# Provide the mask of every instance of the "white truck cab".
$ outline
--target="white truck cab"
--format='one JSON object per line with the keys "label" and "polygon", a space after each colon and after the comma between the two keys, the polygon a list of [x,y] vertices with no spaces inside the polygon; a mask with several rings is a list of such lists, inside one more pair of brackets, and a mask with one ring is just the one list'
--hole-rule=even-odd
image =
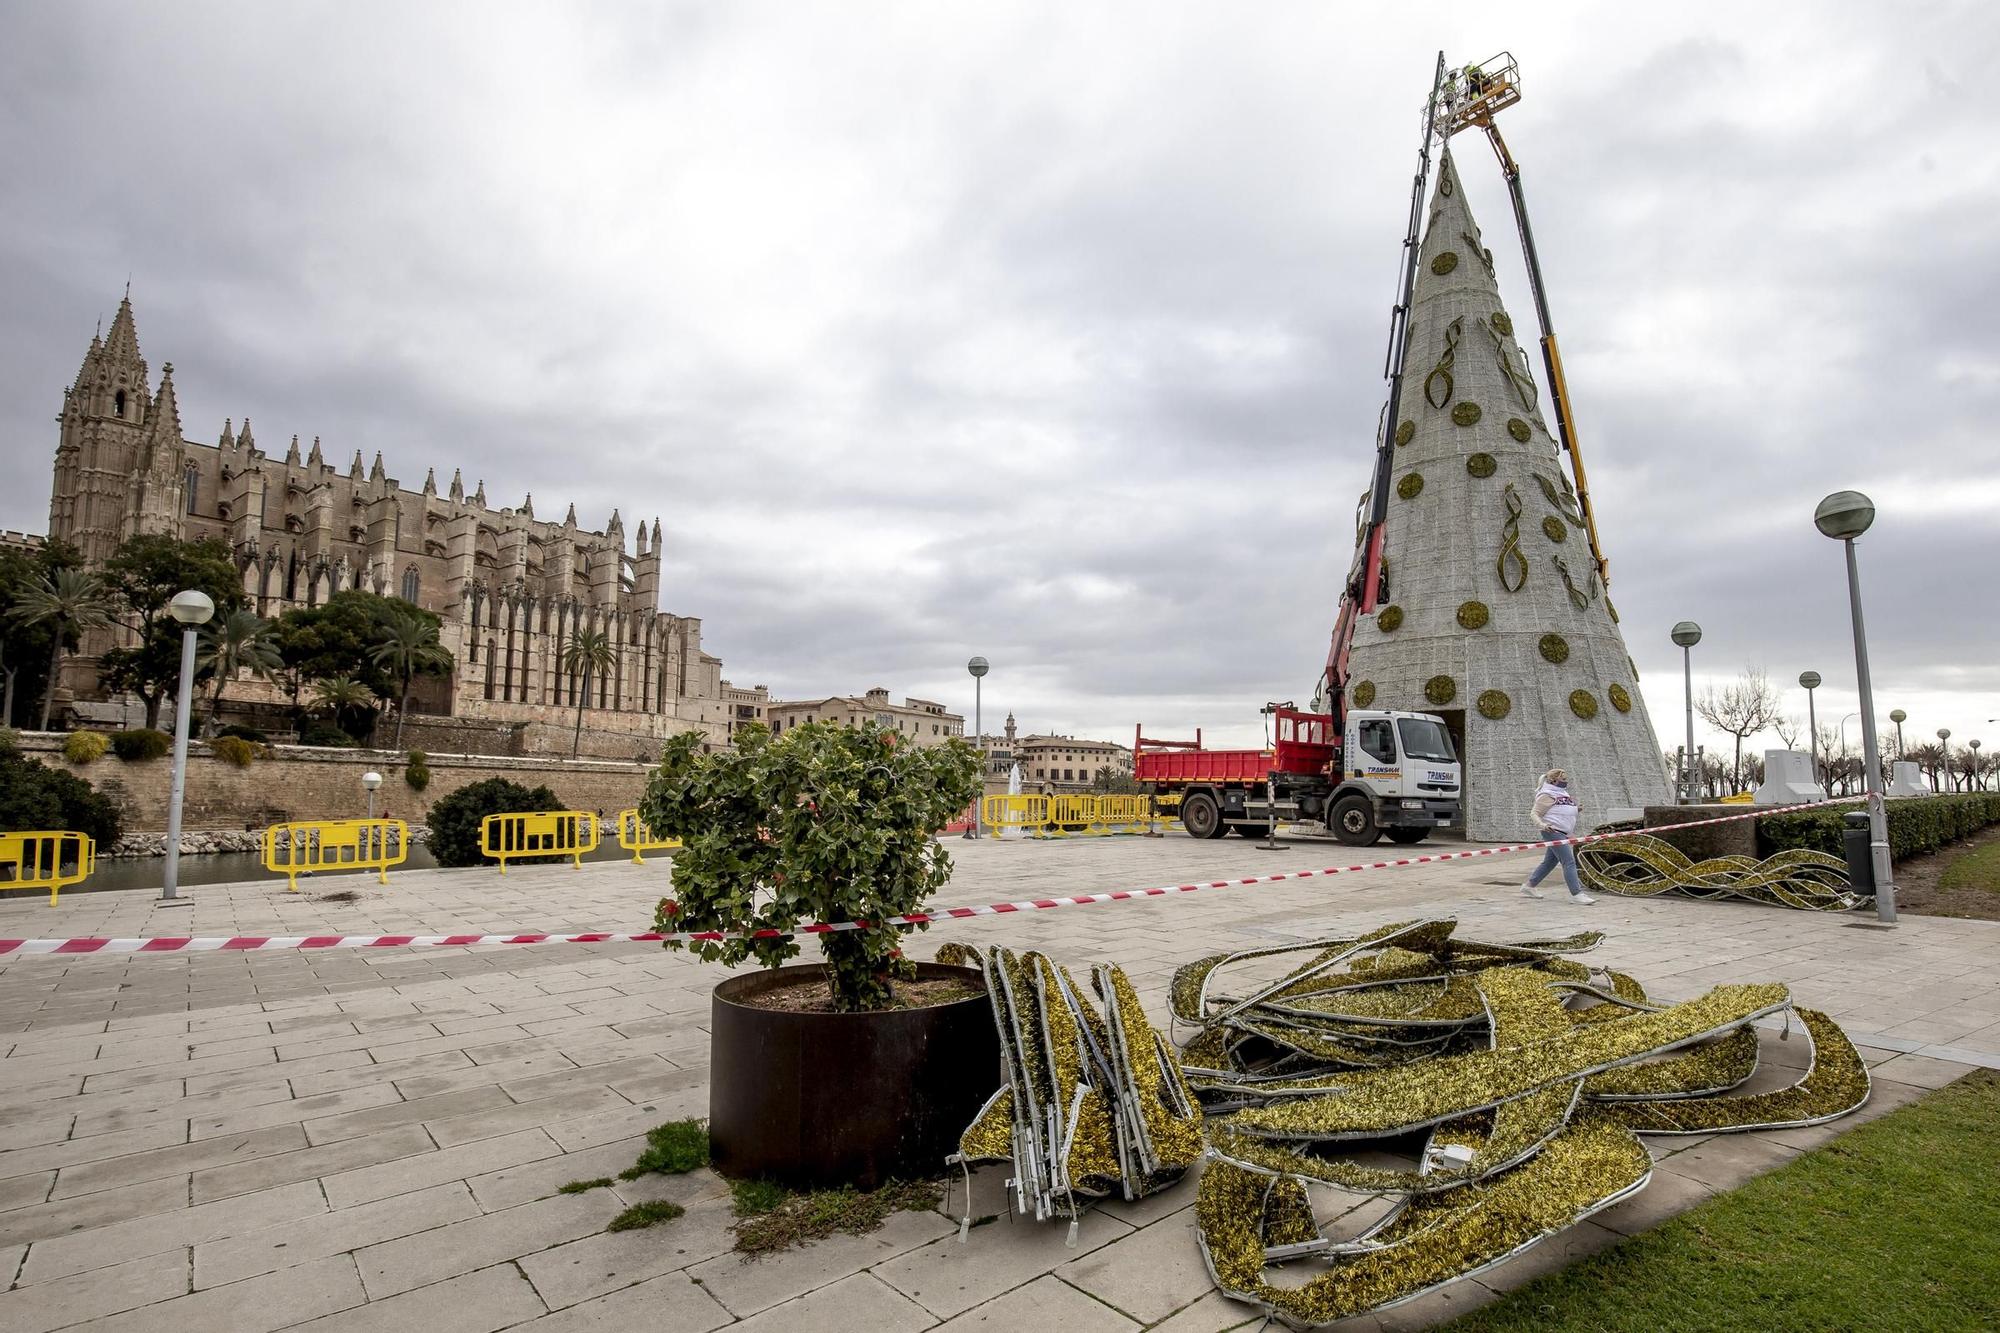
{"label": "white truck cab", "polygon": [[1443,720],[1429,714],[1391,710],[1352,709],[1347,714],[1339,780],[1331,805],[1330,828],[1342,841],[1365,846],[1382,833],[1399,843],[1417,842],[1434,829],[1452,824],[1460,815],[1461,765]]}

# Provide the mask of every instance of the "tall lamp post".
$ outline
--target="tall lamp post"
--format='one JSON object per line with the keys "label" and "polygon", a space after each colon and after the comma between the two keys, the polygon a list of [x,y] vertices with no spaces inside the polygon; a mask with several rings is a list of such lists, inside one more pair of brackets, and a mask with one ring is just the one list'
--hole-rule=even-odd
{"label": "tall lamp post", "polygon": [[192,589],[179,592],[169,601],[169,613],[183,628],[182,647],[175,712],[175,725],[162,901],[177,901],[178,871],[187,752],[198,628],[212,618],[215,609],[212,599],[205,593]]}
{"label": "tall lamp post", "polygon": [[1816,717],[1814,705],[1814,691],[1822,684],[1822,677],[1816,671],[1805,671],[1799,678],[1799,683],[1806,691],[1808,695],[1809,725],[1809,740],[1815,784],[1820,783],[1820,777],[1817,744]]}
{"label": "tall lamp post", "polygon": [[372,770],[364,773],[361,779],[361,783],[367,794],[367,819],[373,820],[375,816],[375,793],[382,783],[383,779],[380,773]]}
{"label": "tall lamp post", "polygon": [[1878,919],[1886,924],[1896,922],[1893,871],[1888,840],[1870,672],[1854,542],[1870,528],[1876,511],[1870,499],[1857,491],[1841,491],[1825,497],[1816,508],[1813,522],[1823,535],[1843,542],[1846,559],[1864,751],[1864,779],[1870,822],[1870,848]]}
{"label": "tall lamp post", "polygon": [[1936,733],[1940,743],[1940,763],[1938,769],[1942,791],[1949,792],[1952,788],[1952,778],[1948,742],[1952,733],[1949,728],[1940,728]]}
{"label": "tall lamp post", "polygon": [[1983,791],[1985,787],[1984,776],[1979,767],[1978,752],[1981,747],[1981,741],[1976,738],[1969,742],[1969,746],[1972,752],[1972,760],[1970,778],[1977,780],[1979,790]]}
{"label": "tall lamp post", "polygon": [[1695,803],[1695,775],[1696,752],[1694,742],[1694,710],[1692,700],[1691,669],[1691,648],[1700,641],[1702,634],[1700,626],[1692,621],[1683,621],[1675,625],[1671,632],[1672,641],[1684,650],[1684,683],[1686,710],[1686,745],[1683,769],[1684,804]]}
{"label": "tall lamp post", "polygon": [[981,822],[987,761],[987,752],[984,745],[982,684],[983,678],[990,670],[990,663],[982,656],[974,656],[967,662],[967,669],[975,682],[975,744],[980,756],[980,797],[975,800],[972,826],[967,832],[966,837],[976,839],[982,832]]}
{"label": "tall lamp post", "polygon": [[1896,726],[1897,738],[1897,751],[1896,758],[1901,761],[1906,755],[1902,731],[1902,723],[1907,720],[1907,713],[1899,708],[1891,711],[1889,715],[1890,719]]}

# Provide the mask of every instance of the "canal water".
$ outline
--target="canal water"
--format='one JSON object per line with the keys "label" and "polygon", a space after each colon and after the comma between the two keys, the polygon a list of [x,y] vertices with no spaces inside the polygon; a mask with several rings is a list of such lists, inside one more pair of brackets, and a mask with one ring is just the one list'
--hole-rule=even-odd
{"label": "canal water", "polygon": [[[182,887],[266,879],[282,884],[284,878],[265,871],[258,852],[185,854],[179,860],[179,883]],[[165,857],[100,859],[87,882],[63,889],[64,894],[108,890],[158,889],[162,887]],[[438,868],[427,844],[413,844],[407,861],[390,872]],[[631,854],[613,842],[584,855],[585,862],[629,860]],[[342,871],[319,877],[330,881],[354,873]],[[668,860],[667,853],[655,853],[649,860]],[[490,866],[479,866],[468,870],[491,870]]]}

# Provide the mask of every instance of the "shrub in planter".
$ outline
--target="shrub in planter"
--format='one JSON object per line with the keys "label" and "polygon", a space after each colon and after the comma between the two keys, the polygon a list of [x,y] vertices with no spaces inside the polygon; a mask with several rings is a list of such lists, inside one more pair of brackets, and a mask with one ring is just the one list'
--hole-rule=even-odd
{"label": "shrub in planter", "polygon": [[[2000,793],[1971,793],[1895,799],[1885,803],[1892,859],[1899,860],[1936,851],[2000,821]],[[1783,850],[1805,848],[1842,856],[1843,813],[1866,808],[1858,804],[1767,816],[1756,821],[1759,854],[1767,856]]]}
{"label": "shrub in planter", "polygon": [[86,765],[103,756],[110,746],[103,733],[91,731],[73,732],[66,738],[63,749],[64,758],[70,763],[76,765]]}
{"label": "shrub in planter", "polygon": [[258,748],[250,742],[240,737],[232,736],[221,736],[210,742],[211,752],[217,757],[239,768],[248,767],[258,756]]}
{"label": "shrub in planter", "polygon": [[[460,788],[438,801],[429,812],[430,849],[440,867],[460,867],[481,864],[480,835],[483,818],[491,814],[534,811],[552,811],[566,809],[547,786],[530,788],[503,778],[492,778]],[[520,858],[522,863],[563,858]]]}
{"label": "shrub in planter", "polygon": [[115,802],[94,790],[87,782],[67,772],[21,756],[17,752],[0,750],[0,831],[67,830],[85,833],[95,840],[100,851],[107,850],[120,834],[122,822]]}
{"label": "shrub in planter", "polygon": [[355,748],[358,743],[355,738],[337,726],[323,722],[314,722],[307,725],[301,733],[299,743],[304,746]]}
{"label": "shrub in planter", "polygon": [[408,752],[408,760],[403,772],[403,778],[407,786],[416,792],[422,792],[428,787],[431,777],[431,773],[427,765],[427,756],[424,751],[414,749]]}
{"label": "shrub in planter", "polygon": [[142,728],[112,733],[109,739],[110,748],[119,759],[131,762],[140,762],[160,759],[172,751],[173,739],[164,732]]}
{"label": "shrub in planter", "polygon": [[268,744],[268,736],[261,729],[241,724],[230,724],[220,728],[217,735],[221,737],[236,737],[259,745]]}

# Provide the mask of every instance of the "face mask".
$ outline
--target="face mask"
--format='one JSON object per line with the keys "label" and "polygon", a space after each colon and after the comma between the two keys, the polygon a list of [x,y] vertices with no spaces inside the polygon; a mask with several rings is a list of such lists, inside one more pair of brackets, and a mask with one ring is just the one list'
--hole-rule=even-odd
{"label": "face mask", "polygon": [[1569,784],[1567,780],[1561,780],[1553,783],[1552,785],[1560,789],[1567,790]]}

